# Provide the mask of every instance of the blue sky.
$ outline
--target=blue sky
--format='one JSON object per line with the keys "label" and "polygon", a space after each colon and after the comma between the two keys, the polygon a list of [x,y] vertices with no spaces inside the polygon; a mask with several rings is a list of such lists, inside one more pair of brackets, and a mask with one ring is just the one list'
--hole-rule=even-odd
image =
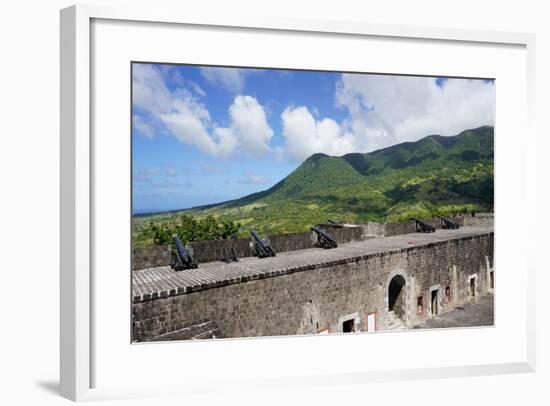
{"label": "blue sky", "polygon": [[133,203],[134,213],[170,210],[190,207],[233,199],[271,187],[290,173],[313,153],[320,152],[338,156],[351,152],[367,152],[401,142],[415,140],[430,134],[454,135],[467,128],[493,124],[494,86],[493,81],[322,72],[208,67],[134,63],[133,68],[132,132],[133,142]]}

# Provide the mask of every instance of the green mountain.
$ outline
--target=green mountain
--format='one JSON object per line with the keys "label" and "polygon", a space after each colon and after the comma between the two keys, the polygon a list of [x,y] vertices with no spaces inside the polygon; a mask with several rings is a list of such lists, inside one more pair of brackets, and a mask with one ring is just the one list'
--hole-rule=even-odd
{"label": "green mountain", "polygon": [[407,219],[412,216],[426,218],[438,214],[444,215],[473,210],[493,210],[493,175],[494,128],[486,126],[462,132],[455,136],[447,137],[431,135],[415,142],[407,142],[369,153],[352,153],[339,157],[317,154],[312,155],[293,172],[270,189],[235,200],[214,205],[198,207],[180,212],[200,218],[211,215],[221,220],[234,220],[249,228],[254,228],[266,234],[307,230],[312,224],[324,222],[328,219],[346,221],[360,220],[385,221],[395,221]]}

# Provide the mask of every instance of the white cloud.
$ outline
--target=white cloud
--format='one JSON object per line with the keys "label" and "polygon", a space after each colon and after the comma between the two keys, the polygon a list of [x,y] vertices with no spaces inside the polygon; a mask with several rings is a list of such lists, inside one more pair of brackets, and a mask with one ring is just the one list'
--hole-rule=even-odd
{"label": "white cloud", "polygon": [[209,82],[213,85],[222,87],[234,93],[239,93],[243,90],[245,81],[244,76],[245,74],[243,70],[236,68],[226,68],[208,67],[200,68],[201,75]]}
{"label": "white cloud", "polygon": [[159,113],[158,117],[165,125],[172,135],[181,142],[186,144],[193,145],[203,152],[212,155],[216,155],[220,147],[223,148],[223,140],[216,141],[213,137],[211,137],[208,130],[211,125],[211,119],[208,110],[191,95],[188,93],[178,95],[174,95],[170,109],[167,109],[167,112]]}
{"label": "white cloud", "polygon": [[177,175],[177,169],[172,166],[165,166],[164,168],[164,172],[166,176],[172,177],[176,177]]}
{"label": "white cloud", "polygon": [[413,141],[430,134],[455,135],[464,130],[494,123],[494,86],[481,80],[447,79],[442,87],[438,86],[434,78],[418,77],[343,74],[337,85],[336,100],[339,105],[348,110],[350,116],[344,123],[357,137],[368,141],[368,151],[404,141]]}
{"label": "white cloud", "polygon": [[[236,96],[233,103],[229,108],[231,123],[229,127],[217,127],[212,121],[206,108],[189,95],[186,95],[175,103],[170,113],[160,115],[161,120],[175,137],[182,142],[195,146],[201,151],[210,155],[228,156],[237,151],[241,151],[257,155],[270,151],[269,142],[273,133],[267,122],[265,113],[263,108],[256,99],[250,96]],[[212,135],[208,132],[212,126]]]}
{"label": "white cloud", "polygon": [[242,96],[240,95],[235,98],[233,104],[229,107],[229,112],[231,119],[231,125],[229,129],[233,137],[238,140],[239,145],[243,147],[248,151],[256,155],[260,155],[270,151],[269,142],[274,133],[267,122],[266,115],[264,109],[254,97],[250,96]]}
{"label": "white cloud", "polygon": [[[177,87],[182,88],[186,87],[197,95],[202,97],[206,97],[206,92],[194,81],[185,79],[176,65],[155,65],[158,70],[161,74],[164,83],[168,82]],[[137,66],[139,70],[145,68],[139,64],[135,64],[134,68]],[[153,67],[150,64],[148,67],[149,68]]]}
{"label": "white cloud", "polygon": [[267,183],[269,180],[264,176],[255,173],[251,171],[246,171],[243,179],[239,180],[239,183],[243,184],[254,185],[258,185]]}
{"label": "white cloud", "polygon": [[161,172],[158,168],[142,168],[134,173],[134,181],[138,183],[151,183],[153,178],[159,176]]}
{"label": "white cloud", "polygon": [[282,113],[283,127],[283,133],[286,143],[284,149],[294,158],[300,161],[303,160],[314,153],[321,152],[332,155],[340,155],[361,149],[361,146],[357,144],[357,138],[352,134],[345,131],[343,127],[334,120],[327,118],[318,121],[306,107],[297,107],[295,108],[288,108]]}
{"label": "white cloud", "polygon": [[204,97],[207,95],[205,91],[196,83],[192,81],[187,81],[187,83],[192,90],[199,96]]}
{"label": "white cloud", "polygon": [[224,172],[223,168],[208,164],[208,163],[201,161],[200,160],[199,164],[201,171],[206,174],[217,174],[224,173]]}
{"label": "white cloud", "polygon": [[413,141],[431,134],[454,135],[464,130],[484,125],[493,125],[494,93],[493,84],[479,80],[447,79],[442,87],[437,86],[434,78],[418,77],[343,74],[336,87],[336,103],[348,113],[347,117],[340,122],[327,118],[320,118],[314,107],[310,110],[303,106],[287,108],[282,114],[283,126],[283,134],[286,142],[283,150],[295,159],[300,161],[317,152],[322,152],[332,155],[340,155],[352,152],[367,152],[405,141]]}
{"label": "white cloud", "polygon": [[170,166],[166,166],[162,168],[144,168],[134,171],[134,176],[133,178],[134,186],[138,188],[145,186],[153,188],[171,188],[183,186],[190,187],[193,185],[188,181],[182,182],[177,179],[177,172],[175,168]]}
{"label": "white cloud", "polygon": [[138,134],[147,138],[152,139],[153,139],[155,135],[153,127],[144,121],[140,116],[136,115],[135,114],[132,118],[132,120],[133,126],[137,133]]}
{"label": "white cloud", "polygon": [[134,66],[134,106],[148,112],[163,124],[170,134],[183,143],[194,146],[204,153],[214,156],[228,156],[236,152],[242,152],[258,155],[270,151],[269,142],[274,133],[268,125],[263,106],[252,96],[237,95],[228,110],[230,121],[228,128],[219,126],[213,121],[207,108],[194,94],[183,88],[172,91],[167,87],[162,75],[161,71],[150,65],[143,65],[139,64]]}
{"label": "white cloud", "polygon": [[133,64],[133,106],[149,111],[154,114],[158,114],[165,111],[169,110],[172,104],[172,99],[170,91],[166,85],[159,70],[148,64]]}

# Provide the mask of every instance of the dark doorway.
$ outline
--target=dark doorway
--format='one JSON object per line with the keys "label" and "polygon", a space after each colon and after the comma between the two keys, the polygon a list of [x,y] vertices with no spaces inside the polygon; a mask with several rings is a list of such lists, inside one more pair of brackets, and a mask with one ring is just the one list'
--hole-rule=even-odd
{"label": "dark doorway", "polygon": [[494,289],[494,271],[491,271],[489,275],[490,275],[490,289]]}
{"label": "dark doorway", "polygon": [[392,310],[398,317],[403,318],[405,311],[405,281],[404,277],[400,275],[396,275],[390,282],[388,289],[388,309],[391,313]]}
{"label": "dark doorway", "polygon": [[342,329],[343,333],[348,333],[353,332],[355,331],[354,326],[354,319],[351,319],[344,321],[342,325]]}
{"label": "dark doorway", "polygon": [[471,298],[475,298],[476,292],[476,278],[471,278],[470,281],[469,292],[470,290],[470,296]]}
{"label": "dark doorway", "polygon": [[434,316],[438,314],[438,290],[435,290],[431,291],[431,314]]}

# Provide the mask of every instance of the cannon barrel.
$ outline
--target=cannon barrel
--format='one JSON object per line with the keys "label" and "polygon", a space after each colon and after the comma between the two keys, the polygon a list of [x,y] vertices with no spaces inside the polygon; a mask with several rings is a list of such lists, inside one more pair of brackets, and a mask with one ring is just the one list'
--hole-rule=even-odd
{"label": "cannon barrel", "polygon": [[192,255],[189,251],[184,245],[177,235],[174,235],[172,239],[174,244],[176,248],[171,265],[173,269],[177,271],[185,269],[196,268],[198,267],[198,262],[194,259]]}
{"label": "cannon barrel", "polygon": [[250,232],[252,236],[255,241],[255,245],[256,253],[257,254],[259,258],[269,257],[273,257],[275,256],[275,252],[273,249],[266,240],[260,238],[260,237],[255,230],[251,230]]}
{"label": "cannon barrel", "polygon": [[343,228],[344,226],[340,223],[337,222],[330,219],[328,219],[327,223],[336,228]]}
{"label": "cannon barrel", "polygon": [[327,249],[333,248],[337,248],[337,242],[335,238],[320,228],[318,227],[312,227],[311,230],[316,233],[317,237],[317,245],[320,247]]}
{"label": "cannon barrel", "polygon": [[416,229],[417,232],[421,232],[428,233],[435,232],[435,227],[432,226],[432,225],[425,222],[412,217],[411,216],[411,220],[415,221],[415,225]]}
{"label": "cannon barrel", "polygon": [[173,237],[173,241],[176,247],[178,253],[181,258],[184,259],[187,255],[188,253],[186,249],[181,241],[177,235],[174,235]]}
{"label": "cannon barrel", "polygon": [[261,239],[261,238],[257,233],[255,230],[252,230],[250,231],[251,235],[255,241],[257,245],[264,246],[264,240]]}
{"label": "cannon barrel", "polygon": [[446,229],[459,229],[460,227],[458,223],[454,222],[447,218],[440,216],[436,216],[441,219],[442,223],[442,227]]}

